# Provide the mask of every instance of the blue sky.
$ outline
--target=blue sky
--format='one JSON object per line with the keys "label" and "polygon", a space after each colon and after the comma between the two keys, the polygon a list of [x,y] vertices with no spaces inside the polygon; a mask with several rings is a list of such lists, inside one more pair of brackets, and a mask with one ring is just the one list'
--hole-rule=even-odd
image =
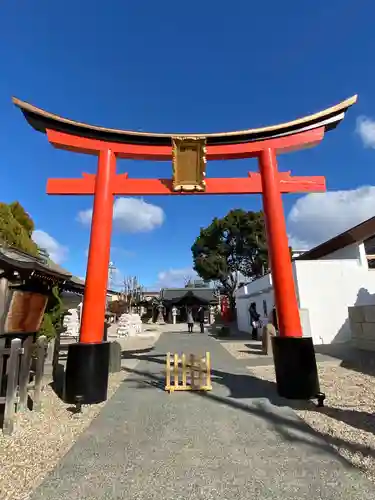
{"label": "blue sky", "polygon": [[[12,94],[57,114],[81,121],[110,127],[161,132],[208,132],[241,129],[287,121],[325,108],[358,92],[359,101],[336,131],[329,133],[318,148],[279,157],[279,167],[296,175],[325,175],[330,192],[325,195],[285,196],[284,201],[291,241],[310,246],[374,214],[375,200],[375,98],[374,31],[375,3],[368,0],[267,1],[262,2],[210,0],[182,2],[142,0],[101,2],[93,0],[54,2],[43,0],[3,0],[0,4],[0,93],[1,201],[19,200],[31,214],[38,230],[36,237],[43,238],[52,255],[65,267],[79,276],[84,276],[89,235],[86,212],[92,205],[91,197],[47,197],[45,190],[47,177],[79,177],[83,171],[94,173],[96,166],[95,158],[56,150],[50,146],[45,136],[32,130],[11,102]],[[148,287],[178,283],[192,266],[190,248],[200,228],[232,208],[260,210],[261,196],[223,197],[146,197],[142,203],[126,200],[117,201],[112,258],[121,275],[135,274]],[[137,177],[169,177],[172,169],[168,163],[118,161],[118,171]],[[254,160],[208,163],[208,175],[219,177],[240,176],[258,168]]]}

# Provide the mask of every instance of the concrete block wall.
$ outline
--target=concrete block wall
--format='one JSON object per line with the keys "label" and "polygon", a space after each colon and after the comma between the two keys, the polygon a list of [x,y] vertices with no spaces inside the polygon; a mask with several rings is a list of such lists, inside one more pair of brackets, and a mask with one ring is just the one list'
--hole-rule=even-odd
{"label": "concrete block wall", "polygon": [[360,349],[370,351],[375,351],[375,305],[368,305],[366,306],[359,306],[349,307],[349,318],[351,331],[351,335],[354,346]]}

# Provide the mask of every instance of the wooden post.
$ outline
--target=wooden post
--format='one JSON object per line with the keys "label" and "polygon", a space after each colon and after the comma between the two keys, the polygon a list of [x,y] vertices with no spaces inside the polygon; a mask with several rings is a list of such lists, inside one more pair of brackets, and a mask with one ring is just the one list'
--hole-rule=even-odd
{"label": "wooden post", "polygon": [[27,408],[28,389],[33,349],[33,337],[31,336],[24,341],[23,348],[23,354],[21,359],[19,377],[18,383],[19,387],[19,410],[23,411]]}
{"label": "wooden post", "polygon": [[186,356],[184,352],[181,357],[182,369],[182,385],[185,386],[187,385],[187,381],[186,364]]}
{"label": "wooden post", "polygon": [[7,364],[7,387],[5,401],[3,428],[3,432],[6,436],[12,434],[14,426],[14,420],[16,400],[17,385],[19,370],[19,356],[22,351],[21,346],[21,339],[13,339],[11,342],[10,355]]}
{"label": "wooden post", "polygon": [[10,296],[8,286],[9,288],[9,283],[7,279],[5,278],[1,278],[0,281],[0,334],[4,333],[4,327],[6,320],[6,314],[9,302],[9,300]]}
{"label": "wooden post", "polygon": [[44,366],[45,362],[45,353],[46,337],[42,336],[37,339],[36,368],[35,378],[34,393],[34,404],[33,408],[35,411],[39,411],[41,406],[40,399],[41,401],[41,394],[43,387]]}
{"label": "wooden post", "polygon": [[206,352],[206,365],[207,379],[206,383],[208,388],[211,388],[211,363],[210,352]]}
{"label": "wooden post", "polygon": [[61,332],[63,329],[63,327],[57,330],[56,336],[54,344],[53,356],[52,365],[52,377],[54,382],[56,382],[58,375],[59,355],[60,351],[61,339]]}
{"label": "wooden post", "polygon": [[2,386],[3,377],[4,363],[4,356],[3,351],[5,348],[5,338],[0,338],[0,396],[1,398]]}
{"label": "wooden post", "polygon": [[177,353],[175,353],[174,356],[174,386],[178,386],[179,384],[179,357]]}
{"label": "wooden post", "polygon": [[200,356],[198,361],[199,371],[199,387],[203,387],[205,384],[205,379],[204,381],[205,375],[205,358],[201,356]]}
{"label": "wooden post", "polygon": [[55,339],[53,339],[48,343],[47,350],[47,355],[46,360],[45,360],[47,364],[52,364],[53,362],[54,349],[55,343]]}
{"label": "wooden post", "polygon": [[195,390],[194,389],[196,385],[196,376],[195,369],[196,371],[195,360],[195,356],[196,355],[192,354],[190,356],[190,384],[193,390]]}
{"label": "wooden post", "polygon": [[170,388],[171,384],[171,372],[170,374],[171,368],[171,356],[170,352],[167,353],[166,362],[166,387],[169,388]]}

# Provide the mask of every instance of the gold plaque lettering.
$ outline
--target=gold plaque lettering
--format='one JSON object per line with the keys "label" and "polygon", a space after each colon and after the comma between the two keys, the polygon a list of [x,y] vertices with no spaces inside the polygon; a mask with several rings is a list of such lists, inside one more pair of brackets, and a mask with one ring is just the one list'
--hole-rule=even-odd
{"label": "gold plaque lettering", "polygon": [[172,163],[173,169],[173,191],[205,191],[206,159],[206,138],[182,137],[177,138],[172,138],[173,154],[173,159]]}

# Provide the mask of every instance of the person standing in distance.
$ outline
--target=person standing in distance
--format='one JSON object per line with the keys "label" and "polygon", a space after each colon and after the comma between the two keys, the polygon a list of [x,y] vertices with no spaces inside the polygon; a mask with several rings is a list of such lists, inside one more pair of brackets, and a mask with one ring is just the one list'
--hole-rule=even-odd
{"label": "person standing in distance", "polygon": [[259,322],[260,316],[256,309],[256,303],[252,302],[249,308],[250,320],[252,328],[252,337],[253,341],[258,339],[258,334]]}
{"label": "person standing in distance", "polygon": [[194,320],[193,317],[192,309],[190,308],[188,308],[187,311],[187,317],[188,331],[189,333],[193,333]]}
{"label": "person standing in distance", "polygon": [[205,315],[205,311],[203,306],[200,306],[198,310],[198,318],[200,326],[200,332],[203,333],[204,333],[204,327]]}

